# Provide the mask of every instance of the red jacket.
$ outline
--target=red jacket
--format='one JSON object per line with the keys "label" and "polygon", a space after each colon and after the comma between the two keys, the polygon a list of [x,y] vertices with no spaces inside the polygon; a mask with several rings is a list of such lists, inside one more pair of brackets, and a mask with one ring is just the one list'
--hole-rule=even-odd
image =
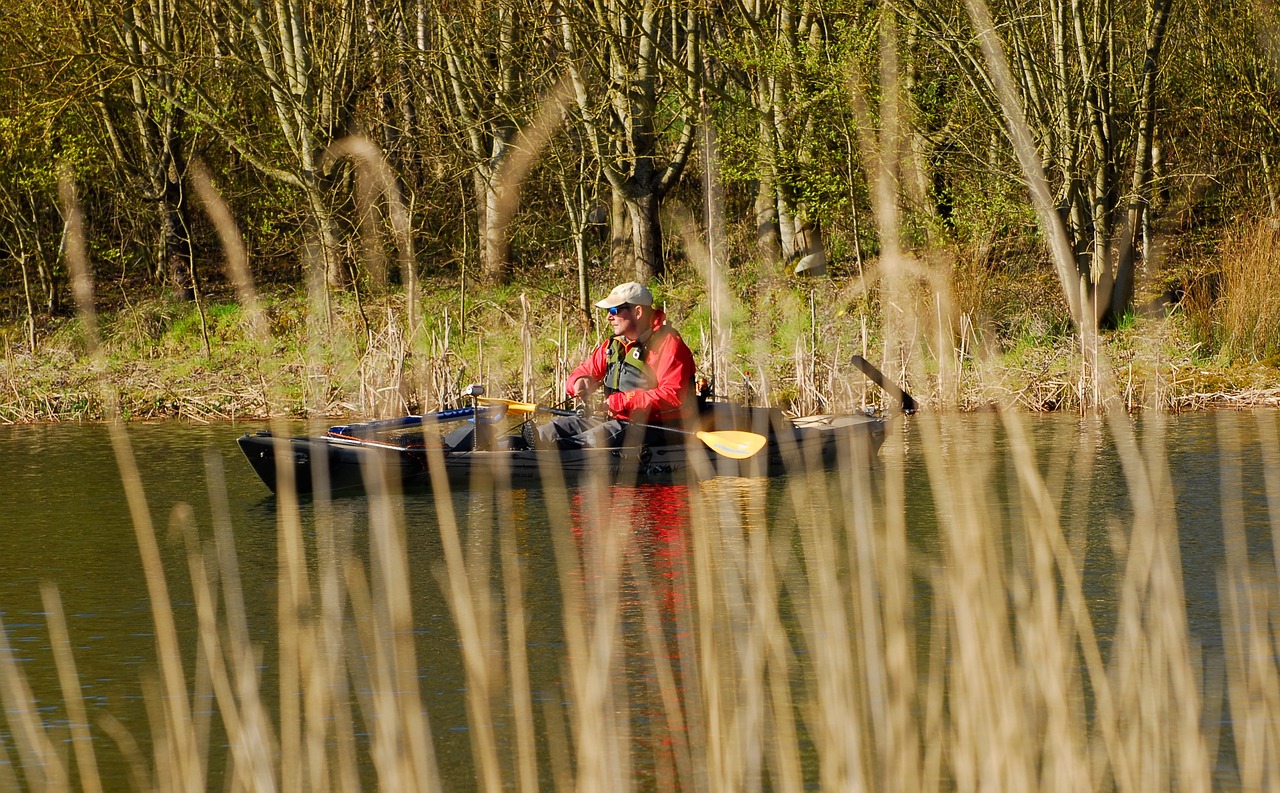
{"label": "red jacket", "polygon": [[[665,333],[644,349],[643,360],[655,375],[657,382],[654,388],[612,393],[605,401],[612,417],[624,420],[630,419],[633,413],[646,413],[644,420],[662,423],[678,423],[683,419],[687,406],[693,405],[695,366],[692,352],[673,328],[667,327]],[[567,391],[572,397],[574,385],[580,377],[591,377],[598,386],[606,374],[609,347],[615,337],[611,337],[597,346],[590,356],[568,376]],[[665,312],[655,308],[651,331],[655,331],[665,323]],[[638,343],[618,337],[628,350]]]}

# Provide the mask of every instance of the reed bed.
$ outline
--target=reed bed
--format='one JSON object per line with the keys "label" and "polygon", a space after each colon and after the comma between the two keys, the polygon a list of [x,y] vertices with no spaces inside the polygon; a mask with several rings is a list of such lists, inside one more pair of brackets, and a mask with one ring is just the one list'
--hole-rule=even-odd
{"label": "reed bed", "polygon": [[[898,422],[877,457],[851,443],[836,473],[813,469],[798,452],[791,474],[770,486],[732,476],[667,485],[676,499],[656,508],[654,491],[599,481],[548,484],[541,490],[550,528],[535,529],[521,494],[500,477],[474,481],[462,513],[436,459],[435,503],[443,553],[441,575],[463,663],[470,758],[442,769],[420,684],[404,519],[393,484],[369,470],[369,526],[342,526],[321,494],[304,511],[286,487],[278,499],[278,652],[268,668],[251,640],[222,474],[215,455],[207,468],[214,536],[197,537],[189,512],[181,514],[192,592],[172,593],[160,570],[155,534],[123,432],[113,432],[150,588],[157,640],[156,683],[144,688],[153,718],[130,776],[143,789],[311,790],[444,789],[461,774],[483,790],[952,790],[1131,791],[1270,789],[1277,774],[1276,558],[1249,552],[1239,500],[1247,437],[1261,438],[1273,533],[1280,524],[1280,445],[1274,414],[1225,414],[1220,423],[1226,562],[1220,576],[1224,657],[1206,666],[1189,634],[1173,492],[1159,420],[1147,421],[1139,437],[1124,414],[1039,449],[1016,413],[991,414],[981,432],[958,433],[943,416],[916,417],[917,452]],[[119,789],[124,780],[96,776],[99,759],[129,746],[79,700],[75,662],[55,588],[43,592],[64,700],[56,715],[37,708],[11,647],[0,646],[8,755],[0,764],[0,785],[7,789]],[[1111,555],[1085,550],[1094,461],[1105,444],[1117,448],[1128,487],[1128,505],[1113,520]],[[562,604],[558,643],[529,646],[528,543],[551,541]],[[179,646],[169,601],[190,596],[198,607],[198,647]],[[537,697],[530,669],[554,652],[561,697]],[[1102,594],[1084,579],[1089,566],[1105,566],[1113,589]],[[195,706],[209,695],[217,707],[201,721]]]}

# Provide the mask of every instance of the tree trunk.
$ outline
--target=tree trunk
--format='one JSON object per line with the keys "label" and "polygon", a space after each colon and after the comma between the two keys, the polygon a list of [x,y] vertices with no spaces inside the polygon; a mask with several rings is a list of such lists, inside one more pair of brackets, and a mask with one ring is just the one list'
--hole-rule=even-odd
{"label": "tree trunk", "polygon": [[621,191],[611,186],[610,192],[611,198],[609,210],[610,252],[610,262],[616,266],[624,266],[633,263],[630,245],[631,236],[631,225],[625,197]]}
{"label": "tree trunk", "polygon": [[340,290],[344,285],[346,280],[342,271],[333,214],[325,199],[324,193],[318,184],[309,184],[306,190],[311,210],[316,226],[317,243],[319,247],[319,261],[314,264],[321,266],[326,286]]}
{"label": "tree trunk", "polygon": [[27,311],[26,326],[30,352],[35,355],[36,351],[34,308],[29,281],[26,261],[27,257],[25,250],[20,250],[17,256],[21,269],[23,288]]}
{"label": "tree trunk", "polygon": [[44,257],[37,256],[36,261],[36,269],[43,297],[42,301],[46,312],[49,316],[56,316],[61,312],[62,304],[57,282],[57,278],[52,267],[45,261]]}
{"label": "tree trunk", "polygon": [[1143,65],[1139,112],[1140,116],[1124,235],[1121,240],[1114,285],[1110,294],[1105,320],[1113,324],[1128,308],[1133,298],[1135,282],[1136,251],[1146,213],[1150,211],[1149,200],[1154,144],[1158,64],[1166,30],[1171,0],[1153,0],[1148,8],[1147,46]]}
{"label": "tree trunk", "polygon": [[794,241],[795,258],[800,258],[817,253],[824,253],[824,243],[820,222],[814,219],[810,219],[806,214],[797,218]]}
{"label": "tree trunk", "polygon": [[791,209],[781,195],[776,195],[776,202],[779,231],[780,253],[783,260],[788,261],[793,258],[796,252],[795,242],[796,232],[795,218]]}
{"label": "tree trunk", "polygon": [[515,189],[509,185],[495,185],[486,179],[484,196],[485,208],[481,216],[485,222],[480,231],[484,256],[482,263],[483,274],[486,281],[492,284],[504,283],[508,275],[510,255],[509,219],[502,211],[503,190]]}
{"label": "tree trunk", "polygon": [[195,286],[191,279],[191,247],[186,231],[185,209],[179,204],[172,203],[167,197],[161,204],[161,220],[157,245],[157,250],[162,260],[162,277],[169,283],[175,299],[181,301],[189,301],[195,298]]}
{"label": "tree trunk", "polygon": [[631,219],[632,237],[636,279],[642,283],[646,283],[665,274],[665,266],[662,247],[662,232],[659,218],[660,198],[653,192],[627,200],[627,208]]}
{"label": "tree trunk", "polygon": [[[683,11],[646,0],[642,7],[628,8],[622,3],[597,3],[595,13],[579,15],[570,3],[559,18],[566,63],[583,127],[604,173],[614,190],[624,194],[630,218],[635,271],[642,281],[662,276],[665,270],[659,214],[661,202],[678,181],[694,147],[699,111],[692,100],[698,94],[697,80],[703,66],[699,43],[701,22],[695,5]],[[679,129],[679,136],[666,159],[658,154],[664,129]],[[601,42],[608,42],[603,50],[588,57],[579,56],[587,49],[599,47]],[[599,86],[629,86],[624,90],[599,91]],[[618,46],[618,42],[634,39],[638,47]],[[680,68],[667,70],[672,62]]]}
{"label": "tree trunk", "polygon": [[757,128],[759,160],[757,170],[757,182],[754,208],[755,212],[757,251],[765,264],[774,264],[781,260],[783,255],[781,229],[779,218],[777,180],[774,173],[777,166],[777,156],[774,133],[775,122],[772,116],[773,104],[767,82],[757,87],[756,105],[763,110]]}
{"label": "tree trunk", "polygon": [[579,302],[589,328],[594,326],[594,321],[590,297],[588,271],[588,262],[585,229],[579,228],[574,231],[574,240],[577,263]]}
{"label": "tree trunk", "polygon": [[1264,151],[1260,153],[1260,161],[1271,213],[1280,216],[1280,199],[1278,199],[1273,176],[1273,170],[1270,158],[1267,153]]}
{"label": "tree trunk", "polygon": [[168,278],[177,299],[187,301],[194,299],[196,295],[196,286],[193,281],[193,263],[190,236],[189,213],[182,182],[185,164],[181,154],[181,139],[175,134],[170,137],[165,160],[167,164],[163,177],[159,250],[164,260]]}
{"label": "tree trunk", "polygon": [[767,264],[776,264],[782,257],[781,229],[777,207],[777,197],[774,180],[766,167],[760,171],[760,176],[756,189],[754,208],[755,212],[757,249],[762,261]]}
{"label": "tree trunk", "polygon": [[481,264],[482,273],[489,259],[488,248],[489,236],[488,232],[491,203],[489,199],[489,183],[481,167],[476,167],[472,173],[474,204],[476,208],[476,258]]}

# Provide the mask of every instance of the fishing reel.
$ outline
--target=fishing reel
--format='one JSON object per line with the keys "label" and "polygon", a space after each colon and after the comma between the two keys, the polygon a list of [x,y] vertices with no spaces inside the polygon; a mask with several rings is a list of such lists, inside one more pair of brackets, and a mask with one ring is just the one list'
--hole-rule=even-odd
{"label": "fishing reel", "polygon": [[588,419],[595,417],[600,413],[599,408],[599,400],[588,397],[574,397],[573,402],[574,406],[573,411],[577,414],[579,418]]}

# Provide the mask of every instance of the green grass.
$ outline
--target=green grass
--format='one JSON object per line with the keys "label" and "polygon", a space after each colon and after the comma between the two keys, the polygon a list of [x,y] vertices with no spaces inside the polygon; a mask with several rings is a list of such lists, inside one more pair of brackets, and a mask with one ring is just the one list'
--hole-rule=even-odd
{"label": "green grass", "polygon": [[[481,381],[494,394],[522,396],[526,330],[520,295],[529,301],[527,320],[535,399],[560,400],[559,382],[607,330],[603,322],[588,330],[572,292],[555,279],[472,292],[463,318],[455,281],[423,283],[416,336],[408,337],[407,303],[402,292],[363,298],[363,316],[352,292],[334,293],[328,319],[301,294],[287,290],[262,296],[270,334],[268,340],[253,339],[245,312],[233,301],[218,298],[205,304],[211,351],[206,355],[196,306],[163,298],[142,300],[102,316],[100,323],[107,373],[127,415],[142,417],[197,415],[204,417],[372,413],[453,405],[462,386]],[[904,308],[919,318],[899,328],[918,349],[906,362],[884,361],[883,299],[877,287],[866,293],[857,275],[808,281],[768,276],[754,263],[730,272],[731,303],[721,313],[730,335],[716,389],[723,397],[742,397],[748,372],[756,398],[789,410],[812,409],[809,388],[826,392],[832,410],[852,409],[850,388],[861,388],[861,378],[846,365],[850,354],[864,352],[887,371],[906,372],[905,386],[926,404],[979,406],[1014,392],[1031,407],[1079,408],[1083,392],[1062,387],[1042,388],[1044,382],[1066,384],[1079,379],[1082,366],[1079,336],[1061,314],[1009,309],[1002,324],[984,323],[980,315],[967,315],[968,324],[982,328],[977,344],[969,337],[964,359],[944,361],[938,352],[938,304],[924,284],[913,288]],[[1098,343],[1123,365],[1133,406],[1184,402],[1236,383],[1244,391],[1266,387],[1265,363],[1280,358],[1262,339],[1249,357],[1204,341],[1203,320],[1191,312],[1175,311],[1166,321],[1143,319],[1131,312],[1116,330],[1104,332]],[[80,397],[95,375],[79,319],[54,324],[38,341],[39,355],[24,354],[21,332],[9,331],[10,354],[0,375],[8,385],[0,401],[2,419],[103,418],[101,402]],[[702,373],[710,375],[711,310],[704,286],[678,273],[656,288],[671,320],[694,349]],[[986,272],[981,282],[991,295],[1013,294],[1017,290]],[[954,345],[963,323],[959,307],[942,316]],[[1049,298],[1036,296],[1024,302],[1032,307]],[[815,298],[816,334],[808,302]],[[952,277],[975,277],[962,267]]]}

